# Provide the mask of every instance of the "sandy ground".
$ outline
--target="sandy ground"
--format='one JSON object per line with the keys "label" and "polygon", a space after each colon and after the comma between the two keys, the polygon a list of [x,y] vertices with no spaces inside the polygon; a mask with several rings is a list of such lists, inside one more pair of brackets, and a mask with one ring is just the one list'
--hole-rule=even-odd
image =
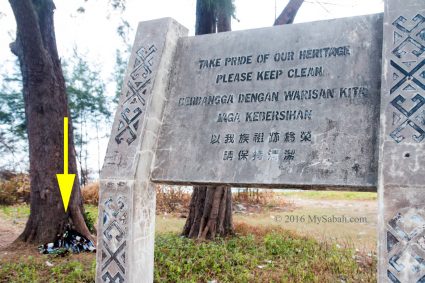
{"label": "sandy ground", "polygon": [[[285,201],[290,203],[289,208],[281,211],[274,210],[258,214],[236,214],[234,219],[248,223],[252,225],[265,226],[276,225],[295,232],[301,235],[311,236],[320,241],[332,242],[336,242],[343,246],[352,247],[365,252],[376,252],[377,236],[377,201],[330,200],[322,200],[308,199],[293,197],[285,197]],[[319,222],[313,220],[321,217],[337,219],[335,222]],[[355,221],[350,223],[337,221],[343,218]]]}
{"label": "sandy ground", "polygon": [[[291,204],[288,208],[276,211],[271,211],[259,213],[236,213],[234,217],[235,221],[242,221],[252,225],[268,226],[273,225],[281,226],[307,236],[313,236],[320,240],[335,240],[341,243],[347,242],[362,250],[374,251],[376,247],[377,211],[377,201],[323,200],[319,200],[290,197],[285,197],[285,200]],[[0,211],[0,250],[7,246],[15,240],[23,230],[25,226],[25,219],[14,219],[10,217],[5,217]],[[184,224],[185,219],[168,216],[159,215],[157,218],[157,231],[169,230],[171,226],[173,231],[180,231]],[[358,217],[362,217],[366,219],[367,223],[313,223],[307,219],[315,216]],[[299,220],[303,216],[304,221]]]}
{"label": "sandy ground", "polygon": [[0,215],[0,249],[1,249],[7,246],[15,240],[23,230],[24,226],[15,222],[12,220],[7,220],[2,217],[2,215]]}

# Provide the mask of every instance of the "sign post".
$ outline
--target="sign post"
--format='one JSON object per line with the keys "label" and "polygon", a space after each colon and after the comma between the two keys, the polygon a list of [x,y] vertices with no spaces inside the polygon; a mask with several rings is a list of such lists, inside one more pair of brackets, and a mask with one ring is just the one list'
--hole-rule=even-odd
{"label": "sign post", "polygon": [[133,48],[101,175],[96,282],[152,282],[154,263],[155,205],[155,183],[188,185],[192,184],[267,187],[288,187],[366,191],[379,191],[379,233],[378,254],[379,262],[378,281],[396,283],[425,282],[425,4],[419,0],[385,0],[385,15],[380,14],[252,30],[186,37],[187,30],[170,18],[140,23]]}

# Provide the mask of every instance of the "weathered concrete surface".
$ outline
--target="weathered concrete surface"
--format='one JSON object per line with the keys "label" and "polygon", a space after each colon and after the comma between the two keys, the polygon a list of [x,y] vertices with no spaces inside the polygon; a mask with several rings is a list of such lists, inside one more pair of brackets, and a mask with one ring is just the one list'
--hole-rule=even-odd
{"label": "weathered concrete surface", "polygon": [[385,5],[381,110],[379,185],[379,282],[407,283],[414,282],[425,282],[425,124],[425,2],[416,0],[387,0]]}
{"label": "weathered concrete surface", "polygon": [[153,264],[155,221],[155,190],[153,184],[149,181],[153,157],[164,108],[166,91],[169,81],[169,72],[172,68],[178,38],[187,34],[187,30],[172,19],[169,18],[140,23],[139,25],[129,64],[106,155],[103,169],[101,173],[99,209],[99,220],[96,282],[153,282]]}
{"label": "weathered concrete surface", "polygon": [[375,190],[377,175],[377,139],[382,40],[382,15],[365,16],[252,30],[184,38],[179,41],[177,66],[173,75],[169,100],[157,152],[153,180],[160,181],[186,183],[216,183],[262,185],[311,185],[365,187]]}

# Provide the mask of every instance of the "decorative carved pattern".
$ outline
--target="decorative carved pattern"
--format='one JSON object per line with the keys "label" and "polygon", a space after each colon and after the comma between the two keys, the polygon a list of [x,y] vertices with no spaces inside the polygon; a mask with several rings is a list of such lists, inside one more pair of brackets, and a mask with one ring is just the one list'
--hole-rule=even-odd
{"label": "decorative carved pattern", "polygon": [[[392,125],[396,128],[389,134],[398,144],[407,138],[409,142],[413,141],[419,143],[425,139],[425,65],[425,19],[423,15],[418,14],[409,20],[401,15],[393,23],[393,48],[392,53],[395,57],[390,62],[392,82],[390,95],[395,96],[389,104],[394,108]],[[387,224],[387,247],[388,257],[387,276],[390,282],[397,283],[413,282],[420,283],[425,283],[425,211],[415,208],[406,208],[399,211]]]}
{"label": "decorative carved pattern", "polygon": [[113,283],[124,283],[125,281],[123,277],[119,273],[114,277],[113,277],[108,273],[110,272],[106,272],[102,277],[102,279],[104,282]]}
{"label": "decorative carved pattern", "polygon": [[[109,197],[104,203],[102,214],[103,229],[102,238],[101,262],[102,282],[113,283],[121,283],[125,282],[126,266],[125,258],[127,249],[128,221],[128,214],[127,199],[121,195],[116,197]],[[108,184],[109,187],[114,184]]]}
{"label": "decorative carved pattern", "polygon": [[418,143],[422,142],[425,138],[425,121],[424,117],[425,109],[423,112],[425,101],[424,95],[425,89],[425,59],[423,59],[425,52],[425,16],[418,14],[409,20],[400,15],[393,23],[393,47],[392,54],[396,57],[390,61],[393,81],[389,94],[397,96],[389,103],[395,108],[393,114],[393,125],[395,128],[390,134],[394,141],[399,143],[406,139],[406,133],[410,132],[412,140]]}
{"label": "decorative carved pattern", "polygon": [[[387,273],[390,282],[396,283],[407,282],[425,282],[425,220],[424,211],[420,212],[416,209],[412,208],[407,208],[396,214],[387,224],[387,240],[388,262],[389,263]],[[404,280],[408,278],[409,281]]]}
{"label": "decorative carved pattern", "polygon": [[115,140],[119,145],[124,139],[128,145],[135,141],[137,137],[136,135],[139,125],[140,120],[144,111],[146,104],[145,95],[150,91],[151,83],[152,68],[154,63],[154,55],[157,50],[157,48],[153,45],[147,48],[143,47],[136,51],[136,57],[130,77],[126,84],[128,88],[125,95],[125,99],[122,105],[123,110],[121,113],[121,118],[118,124],[117,134]]}

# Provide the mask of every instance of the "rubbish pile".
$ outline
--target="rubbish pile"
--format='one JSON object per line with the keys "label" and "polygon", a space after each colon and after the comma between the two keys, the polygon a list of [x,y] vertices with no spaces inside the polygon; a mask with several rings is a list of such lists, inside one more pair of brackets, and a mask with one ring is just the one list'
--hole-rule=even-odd
{"label": "rubbish pile", "polygon": [[39,246],[40,253],[45,254],[49,254],[64,255],[70,252],[74,253],[87,252],[95,252],[96,248],[92,242],[77,232],[71,229],[67,229],[62,235],[58,235],[58,238],[53,243],[49,243]]}

